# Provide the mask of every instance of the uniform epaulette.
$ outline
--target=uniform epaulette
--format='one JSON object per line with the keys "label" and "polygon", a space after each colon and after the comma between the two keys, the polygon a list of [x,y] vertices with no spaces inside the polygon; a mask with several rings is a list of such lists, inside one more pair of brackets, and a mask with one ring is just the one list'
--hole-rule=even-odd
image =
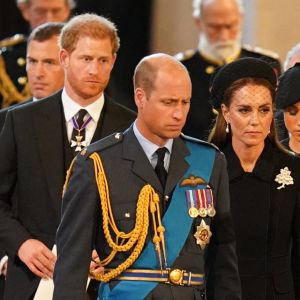
{"label": "uniform epaulette", "polygon": [[0,41],[0,48],[6,48],[12,46],[13,46],[22,42],[26,41],[26,39],[25,35],[21,34],[15,34],[14,36],[6,38]]}
{"label": "uniform epaulette", "polygon": [[182,61],[186,60],[190,58],[195,54],[196,50],[194,49],[188,49],[190,50],[186,50],[186,51],[175,54],[174,56],[177,60]]}
{"label": "uniform epaulette", "polygon": [[265,49],[258,47],[253,47],[247,44],[245,44],[244,46],[243,44],[243,49],[266,56],[270,57],[277,60],[279,59],[279,55],[275,52]]}
{"label": "uniform epaulette", "polygon": [[206,146],[211,147],[220,152],[219,148],[215,145],[215,144],[204,141],[190,136],[185,135],[182,133],[181,132],[181,137],[185,140],[196,143],[201,144]]}
{"label": "uniform epaulette", "polygon": [[102,139],[97,142],[94,143],[89,146],[81,151],[80,154],[84,159],[87,159],[91,154],[95,152],[102,151],[105,149],[109,148],[114,145],[121,142],[123,139],[123,133],[115,133]]}

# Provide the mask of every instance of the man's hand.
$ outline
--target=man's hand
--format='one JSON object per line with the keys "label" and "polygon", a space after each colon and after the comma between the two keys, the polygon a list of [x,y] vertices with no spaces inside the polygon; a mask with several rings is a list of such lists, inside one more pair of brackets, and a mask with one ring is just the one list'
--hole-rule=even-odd
{"label": "man's hand", "polygon": [[90,271],[91,271],[96,275],[100,275],[104,273],[104,267],[103,267],[99,265],[100,261],[97,253],[96,250],[93,250],[92,255],[92,259],[90,265]]}
{"label": "man's hand", "polygon": [[2,273],[4,276],[5,278],[7,274],[7,271],[8,261],[6,261],[3,265],[2,269]]}
{"label": "man's hand", "polygon": [[3,275],[5,278],[7,274],[8,260],[8,256],[6,255],[4,256],[0,259],[0,275]]}
{"label": "man's hand", "polygon": [[18,251],[18,256],[27,266],[34,274],[42,278],[52,278],[53,274],[54,266],[56,261],[56,257],[43,243],[38,240],[32,239],[28,239],[21,245]]}

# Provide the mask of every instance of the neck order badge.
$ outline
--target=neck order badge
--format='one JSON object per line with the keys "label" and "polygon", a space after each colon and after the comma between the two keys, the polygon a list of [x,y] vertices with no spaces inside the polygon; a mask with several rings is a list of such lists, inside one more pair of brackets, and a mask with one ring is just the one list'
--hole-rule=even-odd
{"label": "neck order badge", "polygon": [[89,123],[92,119],[90,115],[84,122],[84,117],[88,114],[86,110],[82,109],[78,112],[78,116],[76,120],[75,116],[72,117],[73,129],[71,141],[71,148],[76,147],[74,151],[77,152],[81,151],[83,147],[87,147],[87,143],[85,140],[85,129]]}

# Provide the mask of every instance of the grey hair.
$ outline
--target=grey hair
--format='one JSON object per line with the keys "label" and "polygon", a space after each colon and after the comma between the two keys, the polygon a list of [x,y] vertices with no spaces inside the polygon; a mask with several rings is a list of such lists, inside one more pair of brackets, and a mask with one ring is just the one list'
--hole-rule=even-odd
{"label": "grey hair", "polygon": [[[70,9],[74,9],[76,6],[75,0],[65,0],[68,5],[70,8]],[[20,4],[25,3],[25,4],[30,2],[30,0],[16,0],[17,5]]]}
{"label": "grey hair", "polygon": [[284,70],[287,70],[290,63],[290,62],[294,56],[300,53],[300,43],[297,44],[292,48],[288,51],[286,58],[284,62]]}
{"label": "grey hair", "polygon": [[[193,0],[193,14],[194,18],[201,18],[201,12],[202,6],[205,1],[206,0]],[[244,11],[243,0],[234,0],[238,6],[239,9],[242,14]]]}

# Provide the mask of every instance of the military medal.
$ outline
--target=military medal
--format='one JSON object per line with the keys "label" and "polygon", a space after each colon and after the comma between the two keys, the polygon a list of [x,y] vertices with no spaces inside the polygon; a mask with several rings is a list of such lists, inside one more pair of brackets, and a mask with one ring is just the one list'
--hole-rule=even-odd
{"label": "military medal", "polygon": [[198,192],[199,202],[200,200],[199,216],[203,218],[207,216],[212,217],[214,217],[216,213],[214,206],[213,196],[211,188],[208,185],[208,188],[203,189],[196,191]]}
{"label": "military medal", "polygon": [[87,142],[84,140],[82,139],[84,138],[82,134],[81,133],[86,127],[92,119],[92,118],[90,115],[87,119],[82,125],[83,126],[79,127],[78,123],[74,115],[72,118],[73,127],[77,130],[77,134],[75,136],[76,142],[75,140],[71,140],[71,148],[76,147],[75,150],[75,152],[80,151],[85,147],[87,146]]}
{"label": "military medal", "polygon": [[191,216],[189,217],[196,218],[198,215],[198,210],[199,206],[198,205],[196,196],[195,191],[196,190],[187,190],[185,191],[186,195],[186,201],[189,215]]}
{"label": "military medal", "polygon": [[205,197],[203,195],[203,189],[199,190],[197,190],[197,200],[198,198],[199,206],[198,213],[200,217],[205,218],[207,215],[207,205]]}
{"label": "military medal", "polygon": [[214,207],[213,196],[211,188],[207,188],[209,189],[206,189],[207,206],[207,212],[209,217],[214,217],[216,215],[216,211]]}
{"label": "military medal", "polygon": [[203,250],[210,241],[210,239],[212,235],[209,225],[207,225],[203,219],[202,220],[199,226],[197,226],[197,230],[194,235],[195,239],[196,237],[196,242],[200,247]]}

